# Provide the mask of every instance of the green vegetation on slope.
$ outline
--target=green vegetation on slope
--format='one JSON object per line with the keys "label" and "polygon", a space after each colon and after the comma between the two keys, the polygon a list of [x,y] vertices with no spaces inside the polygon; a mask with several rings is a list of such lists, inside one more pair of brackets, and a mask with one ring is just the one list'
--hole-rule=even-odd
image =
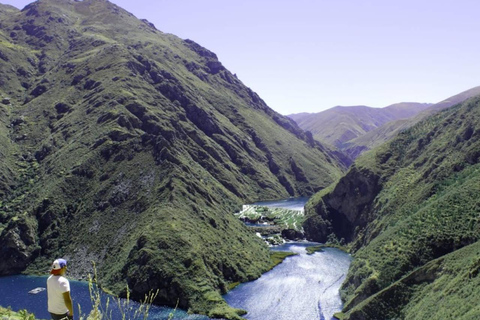
{"label": "green vegetation on slope", "polygon": [[34,320],[36,319],[34,315],[29,313],[25,310],[21,310],[17,312],[13,311],[9,308],[6,308],[0,307],[0,316],[2,320]]}
{"label": "green vegetation on slope", "polygon": [[414,320],[421,319],[459,319],[463,320],[476,319],[480,318],[480,309],[478,305],[480,294],[478,287],[480,283],[479,273],[480,265],[480,241],[427,263],[423,266],[414,270],[394,283],[363,301],[346,314],[337,314],[338,319],[390,319],[394,318]]}
{"label": "green vegetation on slope", "polygon": [[124,296],[127,283],[133,298],[140,299],[151,289],[160,289],[155,303],[181,307],[199,313],[239,319],[237,312],[226,305],[221,296],[232,284],[257,278],[270,267],[269,251],[265,244],[231,214],[243,203],[260,200],[312,194],[328,185],[340,176],[346,164],[342,156],[321,145],[288,119],[271,110],[256,94],[222,66],[215,54],[192,41],[163,33],[106,0],[42,0],[31,4],[21,11],[0,4],[0,143],[2,147],[0,169],[0,255],[5,258],[0,263],[0,274],[44,271],[54,257],[62,256],[68,259],[75,277],[82,278],[90,271],[90,261],[96,261],[105,287]]}
{"label": "green vegetation on slope", "polygon": [[[433,305],[431,300],[422,296],[423,285],[402,282],[413,270],[423,270],[426,283],[443,279],[437,276],[429,263],[450,253],[455,256],[458,250],[479,240],[480,180],[480,96],[466,101],[462,104],[443,111],[423,121],[403,132],[389,143],[363,155],[343,178],[320,197],[316,196],[307,205],[307,218],[305,229],[308,237],[321,240],[331,233],[348,240],[355,256],[342,290],[345,301],[343,318],[348,319],[381,319],[398,317],[403,319],[443,319],[438,312],[434,315],[408,313],[413,306]],[[459,300],[458,296],[442,296],[447,305]],[[471,267],[478,258],[473,253],[465,257]],[[394,289],[387,289],[393,285]]]}
{"label": "green vegetation on slope", "polygon": [[262,206],[251,205],[245,209],[235,214],[236,217],[240,219],[249,221],[253,223],[271,223],[279,226],[283,229],[291,229],[297,231],[301,231],[304,220],[304,212],[299,210],[294,210],[282,208],[278,208]]}
{"label": "green vegetation on slope", "polygon": [[[374,108],[363,106],[339,106],[314,114],[309,114],[305,113],[289,115],[302,129],[310,131],[316,139],[334,146],[344,151],[349,142],[365,135],[369,132],[381,127],[386,123],[397,120],[410,118],[429,107],[431,104],[417,103],[399,103],[383,108]],[[354,159],[359,154],[352,154]]]}
{"label": "green vegetation on slope", "polygon": [[439,111],[464,101],[479,94],[480,94],[480,87],[475,87],[448,98],[427,108],[416,115],[405,119],[391,121],[375,129],[370,131],[363,135],[349,141],[343,145],[342,151],[355,158],[366,150],[370,150],[381,145],[382,144],[391,140],[401,132],[411,127],[420,121],[434,114]]}

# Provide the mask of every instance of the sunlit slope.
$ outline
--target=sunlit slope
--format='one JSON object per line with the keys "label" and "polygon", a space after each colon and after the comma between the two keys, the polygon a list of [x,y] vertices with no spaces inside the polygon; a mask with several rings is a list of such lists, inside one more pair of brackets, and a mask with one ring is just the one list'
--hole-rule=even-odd
{"label": "sunlit slope", "polygon": [[[443,319],[440,312],[435,312],[430,317],[424,312],[415,314],[420,305],[432,309],[436,299],[442,298],[442,304],[452,306],[469,290],[474,290],[474,286],[453,288],[442,293],[423,295],[426,286],[430,283],[436,288],[446,281],[463,283],[470,277],[476,277],[475,268],[478,252],[470,251],[465,255],[458,250],[479,240],[480,184],[480,97],[477,96],[428,118],[400,134],[390,142],[363,155],[337,184],[313,197],[307,205],[307,220],[304,226],[309,238],[324,242],[331,233],[339,239],[344,238],[351,245],[355,258],[342,290],[345,301],[344,311],[346,319],[381,319],[398,317],[408,319]],[[458,279],[429,267],[431,261],[451,253],[469,262],[467,266],[449,263],[449,268],[458,273]],[[426,274],[426,278],[418,277],[401,280],[411,272],[418,269]],[[476,311],[472,307],[464,307],[465,315]],[[475,275],[465,276],[467,268]],[[470,319],[467,315],[462,319]]]}
{"label": "sunlit slope", "polygon": [[160,31],[107,1],[99,0],[72,1],[64,0],[40,0],[20,11],[0,4],[0,95],[0,143],[2,147],[0,169],[1,206],[0,213],[0,275],[45,270],[53,257],[63,256],[69,259],[72,273],[80,277],[90,270],[90,260],[96,262],[105,286],[117,293],[125,294],[127,284],[134,298],[141,299],[150,289],[160,289],[156,303],[174,305],[210,315],[238,318],[237,312],[226,305],[220,295],[233,283],[256,278],[270,266],[268,247],[232,215],[242,204],[254,201],[312,194],[328,185],[340,176],[348,164],[346,158],[315,141],[293,122],[270,109],[260,97],[222,66],[215,54],[195,43]]}
{"label": "sunlit slope", "polygon": [[431,104],[421,103],[403,103],[394,104],[384,108],[375,108],[364,106],[339,106],[317,113],[310,114],[306,113],[288,115],[303,129],[312,132],[315,138],[343,150],[345,143],[359,137],[363,136],[369,132],[378,128],[389,122],[401,119],[406,119],[414,116],[429,107]]}
{"label": "sunlit slope", "polygon": [[363,135],[349,141],[344,145],[342,150],[353,158],[355,158],[363,152],[367,150],[370,150],[394,138],[398,133],[411,127],[420,121],[434,114],[439,111],[464,101],[476,95],[480,94],[480,87],[475,87],[448,98],[427,108],[416,115],[405,119],[391,121]]}

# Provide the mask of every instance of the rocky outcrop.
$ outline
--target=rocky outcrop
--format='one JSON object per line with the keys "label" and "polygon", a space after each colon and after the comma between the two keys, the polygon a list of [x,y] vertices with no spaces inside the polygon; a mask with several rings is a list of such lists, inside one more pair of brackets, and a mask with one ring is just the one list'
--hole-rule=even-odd
{"label": "rocky outcrop", "polygon": [[333,233],[339,239],[343,238],[347,241],[351,241],[355,236],[355,229],[359,230],[365,227],[374,218],[370,211],[373,206],[373,201],[381,190],[380,177],[373,172],[365,168],[360,168],[353,166],[349,171],[335,186],[332,192],[327,194],[317,203],[306,206],[306,211],[307,219],[304,224],[305,232],[307,239],[320,242],[326,242],[329,235]]}
{"label": "rocky outcrop", "polygon": [[294,241],[297,240],[305,239],[305,235],[303,231],[292,229],[283,229],[281,232],[281,236],[285,239]]}
{"label": "rocky outcrop", "polygon": [[2,244],[0,248],[0,255],[2,258],[0,262],[0,275],[8,275],[17,274],[24,270],[38,255],[40,253],[40,249],[37,236],[36,223],[34,220],[23,217],[21,218],[10,222],[0,235],[0,243]]}

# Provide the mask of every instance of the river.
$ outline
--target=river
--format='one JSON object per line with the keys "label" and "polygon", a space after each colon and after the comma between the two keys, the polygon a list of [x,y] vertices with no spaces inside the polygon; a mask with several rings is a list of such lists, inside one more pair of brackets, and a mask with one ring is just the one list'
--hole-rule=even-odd
{"label": "river", "polygon": [[[343,306],[339,296],[339,289],[348,270],[351,260],[349,255],[337,249],[327,248],[322,251],[307,256],[305,248],[316,244],[308,242],[292,242],[279,246],[273,247],[271,250],[296,252],[296,256],[289,257],[282,263],[256,280],[248,283],[241,284],[224,296],[225,300],[234,307],[245,309],[249,313],[243,317],[249,320],[331,320],[334,313],[340,311]],[[33,295],[27,292],[32,289],[46,286],[46,277],[16,275],[16,276],[0,277],[0,306],[10,306],[14,310],[26,309],[40,319],[50,319],[46,309],[47,302],[46,291]],[[90,297],[87,282],[71,281],[72,298],[76,307],[80,303],[83,314],[88,314],[91,308]],[[262,202],[255,204],[287,208],[292,209],[297,208],[301,209],[308,198],[298,198],[289,200]],[[165,320],[173,310],[165,307],[153,306],[149,314],[148,320]],[[174,320],[210,320],[205,316],[188,314],[182,310],[176,310]]]}
{"label": "river", "polygon": [[[306,242],[292,242],[273,247],[271,250],[296,252],[296,256],[288,257],[284,262],[254,281],[242,284],[224,296],[225,300],[234,307],[247,310],[248,314],[244,317],[249,320],[332,320],[334,313],[341,311],[342,303],[339,293],[340,286],[344,280],[351,262],[350,255],[337,249],[327,248],[311,255],[306,254],[306,247],[316,245],[316,243]],[[253,203],[257,205],[303,211],[307,198],[292,198],[276,201],[265,201]]]}
{"label": "river", "polygon": [[298,255],[287,258],[284,262],[254,281],[242,284],[224,296],[225,300],[234,307],[245,309],[248,313],[245,318],[249,320],[331,320],[334,313],[341,311],[342,305],[339,294],[339,289],[348,270],[351,260],[351,256],[335,248],[327,248],[322,252],[318,252],[311,255],[307,254],[305,248],[316,244],[307,242],[294,242],[278,246],[271,250],[290,251],[297,253]]}
{"label": "river", "polygon": [[253,203],[253,205],[264,206],[276,208],[283,208],[293,210],[303,211],[306,203],[309,199],[308,197],[299,197],[297,198],[289,198],[280,200],[264,201],[257,202]]}
{"label": "river", "polygon": [[[45,290],[36,294],[29,294],[28,291],[38,287],[46,287],[47,276],[34,276],[16,275],[12,276],[0,277],[0,306],[6,307],[9,306],[15,311],[25,309],[31,313],[34,313],[37,319],[51,319],[47,311],[47,295]],[[72,299],[74,303],[74,311],[78,314],[78,305],[81,305],[82,314],[86,315],[90,312],[92,304],[90,300],[90,296],[87,282],[74,281],[70,281]],[[152,306],[148,318],[150,320],[163,320],[168,319],[169,314],[175,310],[166,307]],[[173,319],[178,320],[209,320],[209,317],[198,315],[188,315],[184,310],[176,310]],[[110,309],[112,312],[113,319],[122,319],[120,314],[114,303],[110,302]],[[139,304],[131,300],[130,305],[133,308]],[[143,319],[142,316],[137,319]],[[77,315],[75,319],[79,319]]]}

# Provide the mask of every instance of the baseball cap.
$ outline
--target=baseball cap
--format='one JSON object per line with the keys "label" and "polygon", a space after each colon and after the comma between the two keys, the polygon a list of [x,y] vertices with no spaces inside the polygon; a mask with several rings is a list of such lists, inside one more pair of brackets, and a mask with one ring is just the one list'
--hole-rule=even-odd
{"label": "baseball cap", "polygon": [[63,259],[56,259],[52,264],[52,270],[59,270],[67,266],[67,261]]}

